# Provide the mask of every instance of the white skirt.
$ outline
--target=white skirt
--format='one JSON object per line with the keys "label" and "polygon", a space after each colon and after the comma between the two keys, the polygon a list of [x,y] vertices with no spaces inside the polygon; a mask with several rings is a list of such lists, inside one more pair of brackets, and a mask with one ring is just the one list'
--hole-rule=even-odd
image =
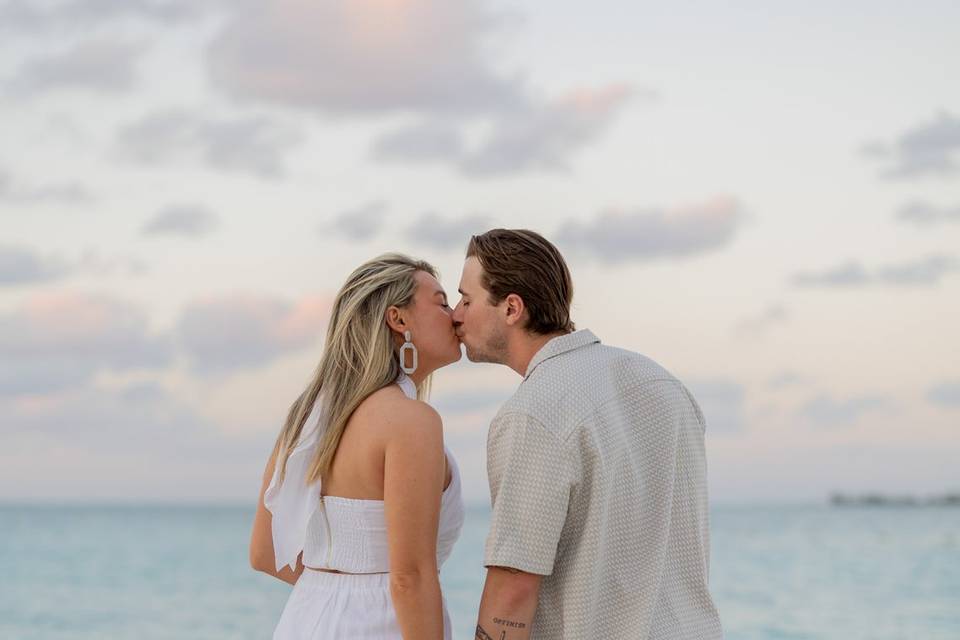
{"label": "white skirt", "polygon": [[[390,593],[389,574],[341,574],[305,569],[294,586],[274,633],[273,640],[403,640]],[[445,601],[443,602],[444,640],[451,640],[451,624]]]}

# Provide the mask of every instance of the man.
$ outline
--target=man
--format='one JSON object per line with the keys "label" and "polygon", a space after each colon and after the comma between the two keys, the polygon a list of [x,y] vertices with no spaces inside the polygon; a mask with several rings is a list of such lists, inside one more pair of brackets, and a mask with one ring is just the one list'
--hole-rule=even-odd
{"label": "man", "polygon": [[565,261],[553,245],[532,231],[495,229],[470,239],[460,285],[461,298],[452,316],[470,361],[506,364],[525,379],[493,420],[488,435],[488,470],[492,504],[492,522],[485,549],[486,578],[475,637],[482,640],[565,639],[715,640],[722,637],[719,618],[708,590],[709,539],[703,416],[688,390],[666,370],[644,356],[604,345],[588,330],[575,331],[570,315],[573,286]]}

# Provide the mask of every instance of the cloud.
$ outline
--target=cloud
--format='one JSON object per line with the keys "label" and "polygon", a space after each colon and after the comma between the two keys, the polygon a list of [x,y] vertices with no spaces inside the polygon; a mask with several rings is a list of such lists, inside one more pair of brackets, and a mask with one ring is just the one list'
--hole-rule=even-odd
{"label": "cloud", "polygon": [[148,236],[165,235],[172,235],[192,237],[207,235],[213,232],[219,226],[219,218],[215,213],[204,207],[197,205],[171,205],[157,212],[142,228],[141,233]]}
{"label": "cloud", "polygon": [[344,211],[335,218],[331,224],[322,226],[320,232],[325,233],[329,231],[355,241],[367,240],[377,235],[380,230],[380,225],[384,218],[387,207],[386,203],[378,200],[369,202],[354,208]]}
{"label": "cloud", "polygon": [[24,246],[0,244],[0,285],[13,285],[30,284],[53,281],[65,275],[68,271],[68,267],[62,260],[52,257],[44,256]]}
{"label": "cloud", "polygon": [[682,258],[718,250],[731,243],[744,218],[740,204],[731,197],[717,197],[704,203],[670,209],[644,209],[629,211],[617,209],[606,210],[590,222],[569,221],[557,233],[557,243],[573,251],[588,255],[604,263],[615,264],[633,261],[638,262],[661,258]]}
{"label": "cloud", "polygon": [[0,286],[34,284],[57,281],[67,276],[80,273],[98,276],[111,275],[119,272],[131,275],[142,275],[146,270],[145,265],[137,258],[130,256],[104,256],[95,250],[87,249],[77,259],[67,260],[55,255],[44,255],[24,245],[0,244]]}
{"label": "cloud", "polygon": [[583,89],[570,93],[555,103],[536,108],[532,108],[498,119],[489,137],[475,150],[464,154],[460,161],[461,171],[470,176],[493,176],[537,170],[544,171],[569,170],[568,157],[582,149],[595,140],[607,129],[628,99],[630,92],[625,86],[618,85],[597,90]]}
{"label": "cloud", "polygon": [[103,92],[129,91],[134,86],[136,75],[134,66],[143,51],[143,46],[134,44],[101,40],[84,42],[64,51],[26,61],[7,85],[7,93],[30,95],[54,89],[84,89]]}
{"label": "cloud", "polygon": [[167,365],[172,359],[172,345],[167,337],[150,333],[144,313],[129,302],[109,297],[66,293],[34,295],[19,309],[0,315],[0,395],[12,393],[43,393],[88,380],[101,371],[155,368]]}
{"label": "cloud", "polygon": [[[69,447],[77,452],[95,452],[109,458],[135,459],[141,464],[163,462],[169,465],[193,460],[210,462],[220,456],[240,454],[250,460],[243,437],[229,436],[155,382],[133,383],[118,389],[88,387],[63,392],[40,399],[28,401],[0,398],[0,418],[5,427],[5,440],[20,434],[54,438],[58,447]],[[154,467],[153,475],[163,475]],[[257,457],[263,458],[262,449]]]}
{"label": "cloud", "polygon": [[134,18],[168,24],[175,23],[196,15],[210,3],[177,1],[131,0],[78,0],[38,6],[37,1],[9,0],[0,6],[0,31],[15,35],[51,30],[64,30],[79,31],[94,26],[99,26],[108,21],[126,18]]}
{"label": "cloud", "polygon": [[431,121],[419,123],[385,133],[375,140],[372,149],[372,154],[375,159],[388,162],[461,162],[465,153],[463,140],[459,129],[451,124],[437,123]]}
{"label": "cloud", "polygon": [[857,262],[849,262],[818,272],[800,272],[791,277],[791,281],[796,287],[860,287],[876,285],[881,286],[907,287],[930,286],[938,285],[943,277],[960,269],[960,263],[952,256],[935,255],[909,262],[882,265],[871,271]]}
{"label": "cloud", "polygon": [[295,0],[279,0],[268,3],[243,3],[236,7],[207,52],[209,74],[215,87],[237,98],[342,114],[409,112],[436,114],[477,114],[499,110],[522,101],[519,82],[502,77],[485,63],[481,41],[503,21],[478,1],[412,0],[391,3],[378,0],[331,1],[314,3]]}
{"label": "cloud", "polygon": [[49,184],[41,186],[24,188],[15,184],[14,179],[7,173],[0,169],[0,201],[5,201],[20,205],[27,205],[42,204],[50,202],[73,205],[78,204],[86,204],[94,201],[94,197],[90,191],[84,187],[75,183],[57,184]]}
{"label": "cloud", "polygon": [[490,218],[480,215],[473,215],[465,216],[455,219],[444,219],[433,213],[425,213],[411,224],[404,232],[405,237],[410,241],[442,250],[464,250],[471,236],[488,230],[491,226]]}
{"label": "cloud", "polygon": [[[569,157],[597,139],[610,125],[631,96],[649,97],[653,94],[621,85],[572,91],[550,102],[533,96],[520,76],[508,77],[494,70],[487,60],[484,42],[507,22],[505,16],[492,14],[485,1],[415,0],[385,3],[378,0],[339,1],[316,3],[282,0],[271,3],[251,3],[236,9],[208,50],[208,67],[214,86],[237,99],[301,108],[316,113],[372,118],[395,114],[409,116],[413,123],[384,133],[375,140],[370,151],[374,159],[387,162],[445,163],[472,177],[500,176],[530,171],[555,171],[569,169]],[[474,130],[486,132],[474,145],[467,142]]]}
{"label": "cloud", "polygon": [[329,301],[320,297],[307,297],[295,304],[276,298],[260,295],[233,295],[195,301],[185,308],[178,322],[177,333],[181,344],[187,353],[194,369],[202,373],[221,373],[243,368],[261,366],[285,354],[312,344],[323,332],[329,311]]}
{"label": "cloud", "polygon": [[915,200],[905,204],[896,212],[896,219],[903,222],[911,223],[917,226],[931,226],[942,223],[960,223],[960,206],[948,207],[941,207],[922,200]]}
{"label": "cloud", "polygon": [[862,153],[870,157],[885,160],[888,164],[882,175],[889,178],[910,178],[930,175],[943,177],[955,174],[958,168],[956,161],[957,154],[960,150],[960,119],[948,112],[942,111],[930,120],[903,132],[892,145],[874,140],[863,147]]}
{"label": "cloud", "polygon": [[266,296],[233,296],[196,301],[184,308],[174,333],[150,331],[143,311],[127,301],[109,297],[68,293],[33,296],[19,309],[0,315],[0,396],[46,394],[87,385],[101,372],[125,372],[163,369],[172,365],[177,354],[183,354],[193,369],[202,373],[226,372],[265,364],[289,352],[312,344],[322,334],[329,311],[329,301],[318,296],[306,297],[294,304]]}
{"label": "cloud", "polygon": [[768,305],[766,308],[757,314],[743,318],[734,326],[734,332],[742,337],[755,337],[764,333],[771,327],[785,323],[789,318],[789,313],[784,305],[778,303]]}
{"label": "cloud", "polygon": [[852,286],[860,286],[865,285],[873,281],[873,277],[861,264],[854,262],[847,262],[819,272],[803,272],[793,275],[792,280],[794,285],[806,287],[821,286],[833,287]]}
{"label": "cloud", "polygon": [[[270,450],[272,435],[264,428],[263,435],[230,433],[227,425],[216,424],[158,384],[150,381],[118,388],[83,388],[43,398],[0,398],[0,484],[7,492],[0,491],[0,498],[23,500],[104,500],[181,502],[246,501],[256,495],[258,479]],[[31,482],[21,481],[32,473]]]}
{"label": "cloud", "polygon": [[485,137],[473,149],[466,144],[463,133],[449,123],[420,123],[384,134],[374,142],[373,156],[380,161],[453,163],[464,175],[475,177],[490,177],[534,171],[569,171],[569,157],[578,152],[595,140],[606,130],[631,95],[631,91],[622,84],[601,89],[582,89],[570,93],[554,103],[543,105],[528,104],[524,108],[499,114],[494,118]]}
{"label": "cloud", "polygon": [[820,394],[803,405],[798,411],[798,415],[820,426],[838,426],[854,422],[864,413],[881,409],[890,405],[887,401],[881,397],[873,395],[862,395],[850,398],[842,399],[835,398],[826,394]]}
{"label": "cloud", "polygon": [[705,419],[707,433],[729,433],[742,431],[745,425],[744,412],[744,390],[743,386],[733,381],[721,379],[707,379],[699,380],[693,379],[688,386],[695,399],[700,406]]}
{"label": "cloud", "polygon": [[243,171],[265,177],[277,177],[283,174],[283,153],[299,143],[300,137],[297,131],[277,124],[263,117],[243,117],[224,119],[213,119],[194,115],[181,110],[171,110],[153,114],[123,128],[118,135],[117,143],[123,157],[145,165],[155,165],[187,159],[199,159],[215,169]]}
{"label": "cloud", "polygon": [[954,409],[960,408],[960,381],[947,381],[932,387],[928,392],[927,397],[930,402],[939,406]]}

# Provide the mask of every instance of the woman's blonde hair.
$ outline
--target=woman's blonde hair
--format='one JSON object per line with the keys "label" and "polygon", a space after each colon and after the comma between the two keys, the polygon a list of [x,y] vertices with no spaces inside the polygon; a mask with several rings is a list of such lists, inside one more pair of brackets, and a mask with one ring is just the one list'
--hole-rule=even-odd
{"label": "woman's blonde hair", "polygon": [[[299,440],[307,419],[319,397],[321,404],[319,445],[306,477],[307,484],[321,479],[329,470],[349,418],[362,401],[378,390],[394,383],[401,372],[392,331],[386,322],[386,312],[392,305],[402,309],[412,302],[417,286],[414,276],[420,270],[437,277],[436,269],[427,262],[394,253],[382,255],[363,264],[351,274],[335,298],[322,357],[310,383],[292,405],[275,445],[280,483],[284,478],[287,459]],[[429,377],[418,387],[418,397],[422,397],[429,388]]]}

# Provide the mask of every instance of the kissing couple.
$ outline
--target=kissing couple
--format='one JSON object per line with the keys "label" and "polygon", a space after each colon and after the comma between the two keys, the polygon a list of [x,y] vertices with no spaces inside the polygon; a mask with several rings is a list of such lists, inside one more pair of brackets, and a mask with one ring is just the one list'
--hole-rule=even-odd
{"label": "kissing couple", "polygon": [[475,629],[463,631],[478,640],[621,640],[716,640],[722,637],[719,617],[708,589],[709,535],[703,413],[687,388],[664,368],[638,353],[605,345],[587,329],[576,330],[569,314],[574,288],[566,262],[554,245],[533,231],[497,229],[470,238],[459,286],[460,300],[453,309],[432,265],[398,254],[383,255],[356,268],[336,295],[319,366],[289,411],[265,470],[250,542],[251,566],[294,586],[274,633],[274,640],[451,640],[453,634],[438,575],[461,532],[465,512],[457,463],[444,444],[442,417],[425,401],[433,372],[461,358],[462,344],[470,361],[504,364],[523,377],[517,389],[493,419],[487,438],[487,466],[492,512],[483,558],[486,576]]}

